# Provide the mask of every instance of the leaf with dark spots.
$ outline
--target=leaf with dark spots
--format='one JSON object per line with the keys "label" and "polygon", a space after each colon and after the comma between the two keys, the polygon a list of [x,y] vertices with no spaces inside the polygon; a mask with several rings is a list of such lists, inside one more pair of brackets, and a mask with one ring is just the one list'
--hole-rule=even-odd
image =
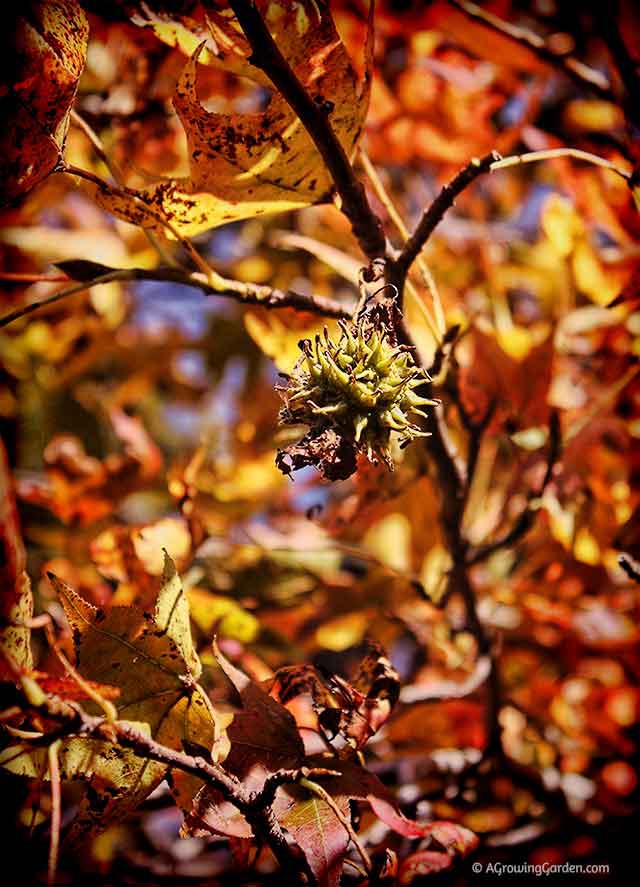
{"label": "leaf with dark spots", "polygon": [[[115,215],[167,235],[161,219],[168,218],[182,234],[190,236],[224,223],[266,213],[282,212],[309,205],[331,191],[331,180],[318,151],[294,111],[279,94],[272,95],[267,111],[249,114],[227,114],[212,112],[203,107],[197,96],[197,63],[218,64],[215,52],[205,40],[196,45],[186,29],[187,20],[168,22],[164,15],[147,14],[157,35],[191,54],[177,84],[173,104],[186,133],[190,162],[190,177],[162,183],[137,192],[120,189],[117,193],[96,190],[96,200]],[[366,114],[369,97],[369,80],[360,83],[326,6],[307,0],[293,5],[285,0],[260,0],[258,7],[267,16],[274,38],[305,88],[325,97],[332,106],[330,122],[349,156],[354,152]],[[216,45],[226,44],[223,66],[230,71],[262,82],[266,79],[249,60],[249,47],[227,12],[208,11]],[[141,209],[140,199],[146,204],[148,211]]]}
{"label": "leaf with dark spots", "polygon": [[[182,750],[184,741],[193,741],[210,749],[212,759],[219,760],[227,753],[228,745],[224,731],[228,718],[215,710],[205,693],[196,683],[201,667],[191,639],[187,598],[171,561],[166,554],[162,585],[153,616],[134,607],[114,607],[105,615],[52,574],[48,576],[57,592],[74,635],[77,655],[77,666],[84,679],[119,688],[115,705],[120,718],[142,724],[152,737],[169,748]],[[102,757],[95,762],[95,772],[110,783],[124,790],[111,798],[99,816],[100,829],[141,802],[166,774],[166,766],[131,755],[127,781],[113,781],[113,772],[101,766]],[[74,824],[73,833],[77,840],[87,838],[98,826],[88,797],[84,799]],[[78,772],[83,778],[87,768],[79,768]]]}
{"label": "leaf with dark spots", "polygon": [[3,123],[0,139],[0,204],[10,202],[28,191],[49,174],[59,161],[68,129],[69,113],[85,62],[89,30],[86,16],[77,0],[36,0],[27,4],[28,9],[16,9],[17,14],[2,22],[10,31],[3,33],[3,52],[8,52],[11,77],[0,97],[0,112]]}

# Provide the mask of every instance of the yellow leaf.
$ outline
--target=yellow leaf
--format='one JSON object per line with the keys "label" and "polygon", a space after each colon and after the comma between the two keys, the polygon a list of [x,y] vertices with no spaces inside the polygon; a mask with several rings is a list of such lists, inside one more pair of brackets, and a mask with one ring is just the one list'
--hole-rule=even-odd
{"label": "yellow leaf", "polygon": [[578,289],[587,294],[591,300],[598,305],[605,306],[617,296],[621,288],[621,282],[610,271],[605,273],[599,260],[594,250],[586,240],[582,240],[577,244],[572,260],[573,271]]}
{"label": "yellow leaf", "polygon": [[372,613],[366,609],[345,614],[329,621],[316,630],[315,638],[318,645],[327,649],[339,652],[361,643],[369,629],[372,618]]}
{"label": "yellow leaf", "polygon": [[553,246],[560,257],[565,257],[569,255],[573,248],[576,236],[582,235],[583,225],[572,204],[566,199],[556,194],[551,194],[545,203],[541,218],[541,226],[546,236]]}
{"label": "yellow leaf", "polygon": [[302,355],[298,344],[301,339],[312,338],[326,325],[330,333],[336,329],[335,322],[315,322],[310,326],[301,327],[288,325],[272,313],[266,315],[255,312],[246,312],[244,320],[246,329],[253,340],[269,358],[273,360],[278,370],[284,373],[290,373]]}
{"label": "yellow leaf", "polygon": [[422,585],[430,599],[437,604],[445,590],[447,584],[445,580],[452,565],[451,555],[442,544],[436,544],[429,551],[425,557],[422,568],[421,575],[421,581]]}
{"label": "yellow leaf", "polygon": [[363,542],[364,547],[370,551],[383,563],[389,567],[400,572],[404,572],[410,569],[411,546],[411,525],[405,514],[398,513],[388,514],[366,532]]}
{"label": "yellow leaf", "polygon": [[251,643],[259,633],[260,625],[257,619],[231,598],[214,594],[198,588],[193,588],[188,591],[189,602],[194,623],[206,634],[212,633],[215,629],[219,635],[235,639],[245,643]]}
{"label": "yellow leaf", "polygon": [[594,566],[600,563],[600,548],[596,539],[586,527],[582,527],[577,532],[574,544],[574,555],[578,561]]}
{"label": "yellow leaf", "polygon": [[511,440],[518,446],[527,451],[534,451],[542,447],[546,443],[548,436],[548,429],[545,427],[533,427],[517,432],[511,435]]}
{"label": "yellow leaf", "polygon": [[[96,198],[103,207],[122,218],[166,234],[162,219],[168,220],[182,234],[189,236],[228,222],[297,208],[327,199],[331,189],[331,179],[320,156],[300,120],[280,94],[274,94],[265,112],[249,114],[224,114],[207,111],[201,104],[196,92],[197,64],[205,46],[199,45],[184,68],[176,88],[173,103],[187,136],[190,167],[189,178],[164,182],[142,190],[123,189],[118,192],[96,191]],[[326,101],[328,118],[348,155],[353,153],[365,119],[368,102],[369,78],[360,84],[328,11],[309,0],[296,4],[280,2],[268,3],[268,21],[273,23],[277,43],[306,89]],[[291,39],[291,29],[297,30],[300,39]]]}

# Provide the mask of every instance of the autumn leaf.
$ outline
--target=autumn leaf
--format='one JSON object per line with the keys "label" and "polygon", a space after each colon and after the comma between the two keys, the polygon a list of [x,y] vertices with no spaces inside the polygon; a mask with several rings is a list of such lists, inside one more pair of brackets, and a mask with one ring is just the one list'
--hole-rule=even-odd
{"label": "autumn leaf", "polygon": [[9,43],[14,60],[12,79],[3,90],[0,100],[3,128],[0,140],[0,205],[11,201],[28,191],[49,174],[59,161],[64,146],[69,120],[69,113],[85,62],[89,32],[85,14],[77,0],[30,0],[20,10],[15,20],[13,38]]}
{"label": "autumn leaf", "polygon": [[[280,769],[299,766],[304,756],[304,748],[293,717],[288,710],[269,695],[266,691],[228,660],[214,641],[214,653],[216,661],[236,692],[240,706],[227,731],[230,749],[225,761],[225,768],[242,780],[244,785],[255,791],[261,791],[268,777]],[[251,830],[243,816],[230,804],[224,802],[218,791],[206,785],[195,795],[191,810],[187,812],[183,829],[184,834],[199,835],[217,832],[238,837],[250,837]]]}
{"label": "autumn leaf", "polygon": [[[177,83],[173,104],[187,136],[190,167],[190,177],[163,182],[142,190],[96,191],[96,198],[105,209],[126,220],[168,234],[162,219],[168,220],[181,234],[189,236],[228,222],[276,212],[284,212],[328,199],[332,181],[318,152],[302,124],[283,97],[274,93],[265,111],[249,114],[227,114],[209,111],[200,102],[197,95],[197,63],[202,59],[213,60],[203,43],[194,50]],[[347,154],[352,155],[360,134],[368,106],[368,78],[360,84],[327,7],[313,2],[292,3],[287,0],[263,0],[258,5],[279,46],[302,84],[321,103]],[[254,71],[248,60],[249,47],[230,23],[228,12],[211,12],[211,21],[233,46],[231,70],[246,76]],[[191,43],[182,32],[178,43],[184,48]]]}
{"label": "autumn leaf", "polygon": [[30,642],[30,629],[24,624],[33,616],[33,598],[30,581],[25,569],[26,555],[20,531],[13,486],[9,473],[4,445],[0,440],[0,587],[3,591],[0,595],[0,678],[14,678],[13,671],[7,666],[6,655],[10,658],[12,664],[27,671],[31,670],[33,663]]}
{"label": "autumn leaf", "polygon": [[[310,797],[303,789],[290,788],[287,793],[292,802],[289,808],[279,812],[279,821],[303,852],[311,870],[316,877],[319,887],[339,887],[344,858],[346,854],[350,839],[344,826],[338,819],[334,810],[322,799],[314,796]],[[337,807],[347,821],[351,815],[348,796],[342,796],[336,800]]]}
{"label": "autumn leaf", "polygon": [[280,704],[225,657],[215,645],[215,657],[223,672],[238,693],[241,706],[228,730],[231,747],[224,766],[257,791],[263,784],[267,776],[282,768],[290,768],[299,765],[303,758],[304,750],[294,719],[287,709]]}
{"label": "autumn leaf", "polygon": [[17,483],[17,491],[19,499],[49,509],[64,522],[88,524],[112,512],[115,502],[146,482],[159,472],[162,462],[161,453],[139,419],[114,408],[108,414],[115,433],[123,443],[123,453],[114,455],[103,462],[88,454],[80,440],[72,434],[57,434],[48,442],[43,454],[45,466],[44,476],[36,476]]}
{"label": "autumn leaf", "polygon": [[[169,748],[182,749],[184,742],[194,742],[209,749],[213,759],[223,758],[229,748],[223,730],[226,722],[213,707],[204,691],[196,682],[201,672],[201,664],[194,649],[190,631],[188,601],[172,561],[166,556],[163,578],[154,613],[143,612],[134,607],[115,607],[107,614],[91,605],[53,574],[49,577],[59,596],[73,634],[77,657],[77,668],[84,678],[119,688],[120,694],[115,702],[119,718],[142,726],[149,735]],[[77,840],[86,838],[139,804],[162,779],[168,770],[165,765],[142,759],[107,743],[95,745],[91,740],[73,739],[64,749],[69,771],[82,778],[96,777],[82,802],[74,824],[73,837]]]}
{"label": "autumn leaf", "polygon": [[399,676],[379,644],[370,643],[368,652],[361,662],[352,683],[337,675],[320,674],[313,666],[290,666],[279,669],[274,678],[272,692],[284,705],[302,696],[308,696],[318,717],[318,725],[333,739],[339,732],[354,748],[361,749],[387,720],[399,696],[400,685]]}

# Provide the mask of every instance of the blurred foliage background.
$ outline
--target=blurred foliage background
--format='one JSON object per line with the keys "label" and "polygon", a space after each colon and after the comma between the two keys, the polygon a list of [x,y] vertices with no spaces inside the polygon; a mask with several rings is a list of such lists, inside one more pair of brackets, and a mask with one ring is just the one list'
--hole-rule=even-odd
{"label": "blurred foliage background", "polygon": [[[640,218],[625,180],[610,171],[568,157],[496,171],[479,179],[461,196],[423,253],[442,301],[446,329],[460,327],[435,384],[450,442],[461,462],[473,462],[462,527],[473,551],[485,553],[467,570],[498,673],[489,686],[462,600],[447,580],[452,564],[440,515],[442,485],[426,443],[396,452],[396,470],[362,464],[353,479],[329,485],[307,468],[290,481],[274,466],[275,449],[293,439],[278,423],[277,381],[299,359],[298,341],[336,323],[292,309],[249,307],[166,281],[111,282],[48,307],[0,331],[0,425],[10,463],[39,611],[47,610],[64,632],[64,619],[43,572],[51,569],[96,605],[142,603],[157,593],[164,546],[172,556],[188,588],[195,631],[211,687],[217,684],[209,644],[214,632],[250,674],[265,680],[280,666],[309,662],[344,675],[360,660],[367,637],[382,642],[403,681],[402,697],[388,725],[369,745],[369,765],[396,793],[406,812],[458,821],[481,836],[480,860],[619,863],[638,804],[639,676],[638,587],[617,563],[621,551],[639,557],[640,383]],[[381,201],[357,154],[355,164],[395,246],[402,244],[388,211],[390,199],[411,231],[442,185],[472,157],[495,149],[506,155],[570,146],[601,155],[630,173],[638,156],[639,109],[620,99],[624,85],[602,25],[603,5],[495,0],[482,8],[544,37],[559,59],[578,57],[611,83],[606,96],[523,44],[468,15],[460,4],[381,2],[376,12],[373,91],[361,144],[388,198]],[[184,134],[169,103],[186,54],[130,20],[124,5],[88,1],[89,49],[74,108],[96,133],[123,182],[135,187],[185,170]],[[55,262],[80,258],[118,267],[156,268],[159,255],[142,230],[104,212],[81,179],[52,174],[23,200],[1,211],[2,301],[4,312],[46,297],[62,284]],[[357,270],[365,262],[344,216],[331,203],[219,227],[193,238],[198,251],[225,277],[334,298],[350,308],[357,298]],[[86,852],[65,859],[66,870],[116,883],[224,882],[227,852],[218,840],[178,839],[181,815],[160,790],[130,820],[115,825]],[[265,88],[201,64],[197,91],[209,110],[252,111],[265,106]],[[45,841],[49,799],[46,790],[5,776],[6,814]],[[406,318],[425,367],[431,366],[439,345],[424,315],[433,309],[428,285],[414,268],[415,296],[406,300]],[[367,11],[355,0],[331,5],[336,25],[353,59],[361,59]],[[105,178],[108,172],[83,128],[71,121],[66,161]],[[615,18],[634,66],[640,53],[640,23],[634,3],[621,2]],[[361,825],[372,845],[401,848],[401,841],[365,818]],[[553,413],[558,417],[561,446],[543,493]],[[189,263],[179,243],[159,238],[165,255]],[[524,509],[532,513],[528,532],[508,536]],[[202,21],[199,4],[181,3],[179,11]],[[40,668],[55,667],[42,644]],[[465,884],[469,867],[450,876]]]}

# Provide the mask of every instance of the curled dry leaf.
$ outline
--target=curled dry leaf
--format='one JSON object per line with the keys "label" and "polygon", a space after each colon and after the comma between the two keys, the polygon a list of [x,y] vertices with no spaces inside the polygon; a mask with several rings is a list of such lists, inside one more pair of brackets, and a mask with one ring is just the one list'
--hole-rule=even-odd
{"label": "curled dry leaf", "polygon": [[312,666],[294,666],[282,668],[276,673],[272,692],[284,705],[301,696],[309,696],[318,717],[319,726],[333,738],[339,733],[353,746],[358,749],[362,748],[387,720],[399,696],[400,686],[399,676],[379,645],[371,643],[369,652],[361,662],[357,675],[352,683],[336,675],[324,675]]}
{"label": "curled dry leaf", "polygon": [[[274,94],[264,112],[245,114],[226,114],[207,111],[197,97],[197,62],[214,62],[216,54],[205,47],[204,41],[194,49],[178,81],[173,103],[187,136],[190,170],[188,178],[166,181],[141,190],[96,191],[96,196],[103,207],[124,219],[167,234],[163,219],[169,221],[182,235],[191,236],[218,225],[255,216],[299,208],[328,198],[332,182],[314,145],[298,117],[279,94]],[[368,108],[369,78],[360,83],[326,6],[309,0],[294,3],[289,0],[261,0],[257,3],[278,45],[301,82],[322,107],[348,155],[353,154]],[[227,69],[261,81],[265,80],[249,62],[249,48],[228,10],[208,10],[215,41],[220,44],[219,57],[230,63]],[[194,41],[187,35],[184,22],[171,23],[154,15],[152,25],[160,37],[190,51]]]}
{"label": "curled dry leaf", "polygon": [[0,205],[9,202],[27,192],[51,172],[59,161],[68,129],[69,113],[85,62],[89,32],[86,16],[77,0],[29,0],[12,21],[2,20],[3,27],[8,25],[9,33],[2,34],[8,45],[10,80],[3,89],[0,104],[3,126],[0,138]]}

